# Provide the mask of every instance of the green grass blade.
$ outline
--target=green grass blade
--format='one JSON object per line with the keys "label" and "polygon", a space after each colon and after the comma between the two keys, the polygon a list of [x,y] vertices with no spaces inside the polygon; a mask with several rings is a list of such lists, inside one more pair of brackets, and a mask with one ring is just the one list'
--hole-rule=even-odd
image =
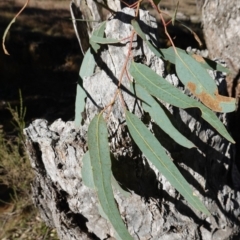
{"label": "green grass blade", "polygon": [[224,137],[228,140],[234,143],[234,141],[227,131],[225,127],[217,117],[216,114],[195,99],[189,97],[173,86],[168,82],[157,74],[151,69],[144,65],[139,63],[132,62],[129,71],[137,83],[141,85],[147,92],[156,97],[177,107],[182,108],[189,108],[196,107],[200,109],[202,113],[202,117],[220,133]]}
{"label": "green grass blade", "polygon": [[117,233],[123,240],[131,240],[133,239],[127,230],[124,224],[116,205],[111,184],[111,164],[110,151],[108,143],[108,133],[106,124],[101,113],[92,120],[89,126],[88,133],[88,144],[91,163],[93,175],[94,184],[96,188],[98,197],[101,207]]}
{"label": "green grass blade", "polygon": [[142,103],[144,111],[149,113],[151,117],[160,128],[165,132],[176,142],[182,146],[187,147],[185,148],[190,148],[197,147],[178,131],[173,125],[167,116],[165,112],[156,100],[150,95],[149,95],[147,91],[140,86],[140,85],[136,84],[135,86],[135,90],[138,97],[143,101]]}
{"label": "green grass blade", "polygon": [[235,99],[219,95],[218,92],[217,86],[214,80],[210,76],[208,72],[204,69],[202,67],[198,62],[186,53],[179,51],[175,58],[176,71],[182,83],[196,96],[208,107],[213,110],[219,112],[230,112],[235,110]]}
{"label": "green grass blade", "polygon": [[166,154],[164,149],[158,141],[141,121],[134,115],[127,111],[126,112],[126,119],[128,128],[131,135],[135,142],[143,153],[155,166],[166,178],[179,192],[189,203],[193,207],[198,210],[208,215],[210,214],[206,208],[199,199],[194,195],[192,190],[190,186],[181,174],[170,158]]}

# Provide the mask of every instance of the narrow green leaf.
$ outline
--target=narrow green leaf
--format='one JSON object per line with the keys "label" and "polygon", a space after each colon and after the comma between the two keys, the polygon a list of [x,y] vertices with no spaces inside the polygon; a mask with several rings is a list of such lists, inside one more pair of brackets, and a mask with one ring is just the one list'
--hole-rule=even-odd
{"label": "narrow green leaf", "polygon": [[[102,22],[100,26],[96,29],[93,31],[92,35],[100,37],[103,37],[104,36],[104,32],[106,27],[106,21]],[[95,52],[97,53],[97,52],[100,48],[101,47],[98,43],[91,41],[91,40],[90,38],[90,43]]]}
{"label": "narrow green leaf", "polygon": [[224,137],[229,141],[234,143],[234,141],[227,131],[225,127],[213,112],[195,99],[189,97],[173,86],[168,82],[157,74],[152,70],[143,64],[132,62],[129,70],[135,81],[139,84],[145,89],[152,95],[160,99],[177,107],[182,108],[189,108],[196,107],[200,109],[202,113],[202,117],[210,124]]}
{"label": "narrow green leaf", "polygon": [[[161,53],[163,54],[162,58],[166,61],[168,61],[172,63],[173,64],[175,64],[176,53],[175,52],[173,48],[174,47],[170,47],[166,49],[161,49]],[[185,52],[185,51],[181,49],[176,49],[179,51],[177,52],[181,51]]]}
{"label": "narrow green leaf", "polygon": [[135,115],[130,113],[131,112],[126,111],[126,120],[129,131],[131,135],[135,142],[143,153],[155,166],[166,178],[176,189],[189,203],[193,207],[198,210],[208,215],[210,214],[206,208],[202,203],[193,193],[191,188],[172,161],[166,154],[164,149],[158,141],[147,128]]}
{"label": "narrow green leaf", "polygon": [[128,240],[133,239],[127,230],[123,222],[116,205],[111,184],[111,164],[110,151],[108,143],[108,133],[106,124],[101,113],[92,120],[89,126],[88,133],[88,144],[93,174],[94,185],[95,185],[97,191],[97,195],[101,206],[104,212],[118,234],[123,240]]}
{"label": "narrow green leaf", "polygon": [[136,84],[135,86],[135,90],[138,97],[143,101],[142,103],[144,111],[148,112],[157,125],[165,132],[176,142],[181,145],[187,148],[191,148],[196,147],[195,145],[184,136],[174,127],[164,111],[155,99],[150,95],[149,95],[147,91],[140,86],[140,85]]}
{"label": "narrow green leaf", "polygon": [[[95,188],[93,177],[93,174],[91,165],[91,161],[89,153],[89,151],[87,151],[84,155],[82,159],[83,165],[81,170],[82,180],[84,184],[84,185],[90,188]],[[127,191],[124,190],[120,185],[113,175],[111,177],[111,183],[114,189],[116,189],[122,196],[126,197],[130,197],[131,195],[131,193]]]}
{"label": "narrow green leaf", "polygon": [[120,40],[114,39],[101,37],[93,35],[92,34],[91,40],[90,38],[91,42],[102,44],[112,44],[119,43],[122,41]]}
{"label": "narrow green leaf", "polygon": [[[149,48],[156,56],[172,63],[175,64],[176,53],[175,52],[172,46],[166,49],[158,49],[156,48],[147,40],[145,35],[141,29],[138,23],[134,18],[131,22],[132,25],[134,29],[137,33],[143,40],[146,43]],[[207,69],[220,71],[224,72],[229,73],[229,70],[221,65],[222,64],[219,64],[214,61],[204,58],[202,58],[203,60],[199,62],[203,68]],[[181,52],[186,53],[184,50],[177,48],[176,48],[178,52]],[[197,58],[194,56],[199,56],[189,53],[195,60]]]}
{"label": "narrow green leaf", "polygon": [[159,51],[159,50],[154,47],[146,38],[146,36],[142,30],[141,29],[138,23],[134,18],[132,21],[131,19],[131,23],[133,27],[136,32],[142,39],[147,45],[149,48],[157,57],[162,58],[163,58],[163,56]]}
{"label": "narrow green leaf", "polygon": [[82,169],[81,170],[82,176],[82,180],[85,186],[89,187],[90,188],[95,188],[93,177],[92,169],[91,166],[91,162],[89,152],[88,150],[84,155],[82,159],[83,165]]}
{"label": "narrow green leaf", "polygon": [[132,19],[134,20],[131,20],[131,24],[136,32],[142,39],[143,41],[147,41],[145,34],[144,34],[139,25],[136,19]]}
{"label": "narrow green leaf", "polygon": [[98,212],[100,215],[100,216],[109,221],[108,217],[103,210],[102,206],[99,204],[97,204]]}
{"label": "narrow green leaf", "polygon": [[85,77],[88,77],[92,75],[94,71],[95,67],[95,60],[93,54],[91,53],[91,49],[89,48],[84,56],[83,62],[82,62],[79,74],[82,79]]}
{"label": "narrow green leaf", "polygon": [[75,105],[75,118],[74,120],[76,128],[81,126],[82,118],[82,112],[84,111],[85,105],[85,99],[87,96],[85,92],[81,86],[82,84],[80,83],[81,79],[79,79],[79,82],[77,84],[76,96]]}
{"label": "narrow green leaf", "polygon": [[105,36],[104,35],[105,30],[106,26],[106,21],[103,21],[98,28],[93,31],[93,35],[101,37]]}
{"label": "narrow green leaf", "polygon": [[[211,70],[215,70],[221,72],[230,73],[230,70],[229,69],[214,61],[203,57],[202,60],[203,61],[200,61],[201,64],[203,68]],[[198,56],[200,55],[196,55],[192,54],[192,58],[193,57],[196,59],[194,56],[200,57]]]}
{"label": "narrow green leaf", "polygon": [[[231,71],[225,67],[224,67],[220,64],[216,62],[206,58],[202,57],[199,55],[194,54],[190,53],[187,53],[191,56],[201,64],[201,65],[204,69],[215,70],[222,72],[230,73],[229,72]],[[161,49],[161,51],[163,59],[172,63],[175,64],[176,53],[175,52],[173,48],[174,47],[170,47],[166,49]],[[178,52],[183,51],[181,52],[185,52],[184,50],[177,48],[176,48]]]}
{"label": "narrow green leaf", "polygon": [[203,92],[207,92],[211,94],[212,96],[217,90],[217,86],[216,84],[207,72],[208,71],[203,71],[203,69],[197,61],[193,60],[193,58],[186,53],[179,51],[177,56],[176,57],[175,61],[176,69],[178,76],[183,83],[184,83],[187,87],[190,82],[195,84],[196,88],[196,93],[199,94]]}
{"label": "narrow green leaf", "polygon": [[91,51],[90,47],[84,56],[84,57],[80,70],[79,75],[80,77],[77,84],[77,90],[75,104],[75,125],[76,127],[80,127],[82,120],[82,112],[84,111],[85,105],[85,99],[87,96],[82,86],[83,82],[82,82],[84,77],[87,77],[92,75],[94,71],[95,65],[95,60],[91,52]]}
{"label": "narrow green leaf", "polygon": [[120,186],[118,182],[112,174],[111,183],[114,188],[114,189],[118,190],[121,195],[125,197],[126,197],[126,198],[131,196],[131,193],[127,191],[126,191]]}
{"label": "narrow green leaf", "polygon": [[208,72],[202,68],[200,64],[189,55],[181,51],[179,51],[176,56],[175,63],[176,67],[176,71],[182,83],[196,96],[208,107],[213,110],[219,112],[230,112],[235,110],[235,106],[236,102],[234,98],[231,98],[219,95],[218,92],[217,86],[214,80],[210,76]]}

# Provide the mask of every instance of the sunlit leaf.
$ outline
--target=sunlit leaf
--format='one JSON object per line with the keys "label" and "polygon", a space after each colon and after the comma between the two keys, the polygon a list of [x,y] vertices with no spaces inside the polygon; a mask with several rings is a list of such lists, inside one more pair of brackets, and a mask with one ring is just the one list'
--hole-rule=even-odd
{"label": "sunlit leaf", "polygon": [[104,35],[105,30],[106,26],[106,21],[103,21],[95,30],[94,28],[93,35],[101,37],[105,36]]}
{"label": "sunlit leaf", "polygon": [[83,165],[82,169],[81,170],[82,176],[82,180],[85,186],[89,187],[90,188],[95,188],[93,177],[91,166],[90,155],[89,156],[89,151],[87,151],[84,155],[82,159]]}
{"label": "sunlit leaf", "polygon": [[176,55],[175,63],[178,76],[183,84],[209,108],[217,112],[230,112],[235,110],[236,100],[233,98],[222,96],[218,94],[218,89],[216,84],[214,80],[212,79],[207,71],[203,69],[199,63],[186,53],[179,51]]}
{"label": "sunlit leaf", "polygon": [[[99,27],[94,30],[92,34],[94,36],[102,37],[104,36],[104,32],[106,27],[106,21],[105,21],[101,23]],[[94,42],[90,39],[90,43],[95,52],[97,52],[100,48],[101,47],[98,43]]]}
{"label": "sunlit leaf", "polygon": [[85,99],[87,96],[83,88],[83,82],[82,82],[84,77],[87,77],[92,75],[94,71],[95,65],[95,60],[91,52],[90,47],[84,56],[84,57],[80,70],[79,75],[80,77],[78,81],[77,88],[76,98],[75,105],[75,126],[78,127],[81,125],[82,119],[82,112],[84,111],[85,105]]}
{"label": "sunlit leaf", "polygon": [[123,240],[128,240],[133,239],[127,230],[120,215],[116,205],[111,184],[111,164],[110,151],[108,143],[108,133],[106,124],[101,114],[95,116],[91,122],[88,129],[88,144],[91,163],[93,175],[94,184],[96,188],[99,202],[104,212],[111,223],[115,230],[118,234]]}
{"label": "sunlit leaf", "polygon": [[148,160],[152,162],[155,166],[166,178],[189,203],[193,207],[198,210],[208,215],[209,215],[209,212],[199,199],[194,195],[192,190],[190,186],[187,182],[169,157],[166,153],[164,149],[158,141],[142,122],[133,114],[125,110],[127,125],[130,133],[135,142],[138,146],[142,152],[147,158]]}
{"label": "sunlit leaf", "polygon": [[125,197],[130,197],[131,195],[131,193],[127,191],[124,190],[120,185],[113,175],[112,174],[111,183],[114,189],[117,189],[115,190],[119,191],[120,194]]}
{"label": "sunlit leaf", "polygon": [[90,38],[91,42],[92,42],[100,44],[114,44],[119,43],[122,41],[120,40],[114,39],[101,37],[93,35],[92,34],[91,40]]}
{"label": "sunlit leaf", "polygon": [[[162,57],[165,61],[169,61],[170,63],[175,64],[176,53],[175,52],[173,48],[171,47],[170,47],[166,49],[163,48],[161,49]],[[177,49],[178,51],[182,51],[185,52],[185,51],[181,49]]]}
{"label": "sunlit leaf", "polygon": [[225,127],[217,117],[215,113],[196,100],[187,96],[183,92],[176,88],[145,65],[138,63],[132,62],[129,70],[135,81],[139,84],[145,89],[152,95],[160,99],[177,107],[182,108],[189,108],[196,107],[200,109],[202,114],[202,118],[204,119],[211,125],[224,137],[229,141],[234,143],[234,141],[227,131]]}
{"label": "sunlit leaf", "polygon": [[150,95],[149,95],[147,91],[140,86],[140,85],[136,84],[135,87],[136,95],[143,101],[142,103],[144,111],[149,113],[151,117],[159,127],[171,137],[174,141],[183,146],[187,148],[192,148],[196,146],[184,136],[174,127],[164,111],[156,100]]}
{"label": "sunlit leaf", "polygon": [[[227,68],[216,62],[196,54],[194,54],[190,52],[191,53],[187,53],[191,56],[197,61],[200,63],[203,68],[211,70],[215,70],[228,73],[231,72]],[[166,49],[162,48],[161,51],[163,59],[172,63],[175,64],[176,53],[175,52],[173,48],[174,47],[170,47]],[[177,52],[185,52],[183,53],[187,52],[181,49],[177,48],[176,48],[177,50]]]}
{"label": "sunlit leaf", "polygon": [[88,77],[92,75],[94,71],[95,65],[95,60],[93,54],[91,52],[90,48],[89,48],[85,55],[82,63],[81,66],[79,74],[81,78]]}
{"label": "sunlit leaf", "polygon": [[196,93],[198,94],[204,91],[209,92],[212,96],[216,92],[217,88],[216,84],[207,72],[208,71],[203,71],[203,69],[197,61],[193,60],[193,58],[186,53],[180,50],[177,54],[175,61],[176,69],[178,76],[183,83],[187,86],[190,81],[196,85]]}

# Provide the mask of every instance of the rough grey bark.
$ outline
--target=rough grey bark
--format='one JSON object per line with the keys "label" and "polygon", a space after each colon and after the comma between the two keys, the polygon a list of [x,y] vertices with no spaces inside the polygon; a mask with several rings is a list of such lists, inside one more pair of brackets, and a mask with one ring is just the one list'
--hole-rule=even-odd
{"label": "rough grey bark", "polygon": [[[129,82],[126,76],[122,80],[123,88],[123,98],[129,110],[136,113],[139,117],[144,118],[147,125],[167,150],[183,175],[192,186],[195,194],[197,194],[211,213],[210,218],[191,209],[187,203],[169,183],[142,154],[132,141],[125,124],[120,100],[118,98],[112,109],[108,123],[110,147],[114,157],[112,164],[113,173],[115,177],[131,194],[127,196],[118,190],[114,189],[114,195],[121,215],[130,233],[134,239],[172,239],[220,239],[238,239],[240,235],[239,223],[240,211],[240,192],[234,190],[229,181],[232,172],[233,146],[218,134],[205,122],[200,118],[200,113],[197,109],[181,110],[165,104],[166,110],[176,127],[198,147],[193,149],[185,149],[177,144],[150,120],[146,116],[141,109],[141,105],[129,91]],[[51,126],[44,120],[35,120],[25,131],[27,148],[36,177],[32,187],[34,202],[39,209],[42,217],[49,226],[56,228],[59,238],[64,240],[81,239],[114,239],[114,231],[110,223],[99,214],[98,203],[95,191],[86,187],[83,183],[81,174],[82,158],[87,149],[87,129],[91,120],[102,108],[112,101],[129,47],[129,43],[127,39],[124,45],[111,45],[103,49],[96,60],[98,66],[93,76],[83,79],[83,85],[88,95],[83,126],[77,130],[73,122],[64,122],[57,119]],[[107,23],[105,34],[109,38],[124,39],[130,35],[132,28],[130,24],[134,11],[126,8]],[[163,61],[155,56],[145,44],[135,38],[132,48],[132,55],[149,66],[162,76],[166,74]],[[155,19],[149,16],[147,12],[140,11],[140,23],[143,30],[156,45],[157,27]],[[182,87],[175,75],[167,75],[166,79],[176,86]],[[224,77],[217,76],[220,93],[224,86]],[[228,126],[228,117],[224,114],[219,114],[219,118]]]}
{"label": "rough grey bark", "polygon": [[211,57],[224,59],[235,75],[239,71],[240,67],[240,56],[239,52],[240,36],[239,26],[240,26],[240,0],[223,1],[225,0],[205,0],[202,11],[202,20],[206,43]]}
{"label": "rough grey bark", "polygon": [[[231,131],[233,132],[233,136],[236,141],[236,159],[240,159],[240,127],[239,123],[240,119],[240,110],[239,106],[240,94],[240,52],[239,48],[240,44],[240,33],[239,29],[240,23],[240,0],[223,1],[225,0],[205,0],[202,10],[202,20],[204,33],[207,46],[211,57],[224,59],[232,73],[227,76],[228,87],[228,91],[229,95],[237,98],[237,108],[236,112],[232,114],[231,119]],[[236,165],[240,171],[240,162],[236,160]]]}

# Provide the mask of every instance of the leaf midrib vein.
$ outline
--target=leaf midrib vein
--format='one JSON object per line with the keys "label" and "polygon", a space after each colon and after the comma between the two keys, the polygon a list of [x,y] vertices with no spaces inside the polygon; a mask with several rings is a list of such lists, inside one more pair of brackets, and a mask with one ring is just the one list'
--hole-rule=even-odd
{"label": "leaf midrib vein", "polygon": [[[103,180],[103,173],[100,159],[101,159],[100,149],[99,145],[100,147],[99,135],[97,134],[101,131],[99,131],[100,123],[99,125],[100,117],[102,115],[99,115],[97,119],[97,125],[96,132],[97,144],[98,148],[97,146],[98,152],[98,160],[100,168],[100,170],[102,178]],[[108,208],[109,209],[111,213],[111,217],[114,217],[115,221],[114,226],[117,221],[118,223],[118,220],[115,215],[112,211],[111,207],[110,207],[111,205],[109,204],[109,200],[105,192],[104,184],[102,180],[101,183],[104,195],[107,202]],[[115,229],[115,226],[114,227]]]}
{"label": "leaf midrib vein", "polygon": [[[161,88],[157,85],[148,79],[145,75],[141,73],[137,67],[134,68],[136,69],[141,76],[143,76],[144,80],[145,79],[152,85],[164,92],[168,95],[169,95],[176,99],[177,102],[177,100],[182,102],[186,104],[191,108],[191,107],[195,107],[195,106],[190,104],[187,102],[185,102],[181,99],[176,97],[176,95],[173,95],[167,91],[162,88]],[[135,64],[133,65],[135,66]]]}
{"label": "leaf midrib vein", "polygon": [[179,183],[184,191],[185,192],[187,193],[188,197],[189,195],[191,199],[195,202],[198,207],[198,209],[202,209],[192,196],[185,191],[184,187],[182,185],[172,173],[168,168],[155,153],[155,151],[153,151],[153,150],[147,143],[141,135],[130,119],[131,118],[127,117],[131,123],[133,127],[136,131],[140,137],[149,148],[159,160],[165,167],[170,174],[171,175],[172,175],[175,180]]}

